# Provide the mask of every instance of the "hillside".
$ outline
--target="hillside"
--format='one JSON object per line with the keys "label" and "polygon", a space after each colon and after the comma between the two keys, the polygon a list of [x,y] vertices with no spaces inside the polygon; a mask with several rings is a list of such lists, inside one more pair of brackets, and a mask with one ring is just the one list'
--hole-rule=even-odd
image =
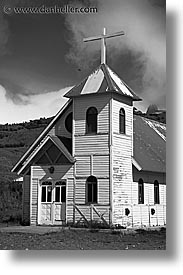
{"label": "hillside", "polygon": [[[42,118],[34,120],[31,120],[28,122],[0,125],[0,183],[5,182],[11,182],[16,176],[11,173],[10,171],[13,166],[27,149],[34,141],[49,123],[52,119],[52,117],[48,118]],[[134,108],[134,114],[138,115],[159,121],[165,123],[166,119],[164,115],[160,114],[156,115],[157,114],[146,114],[141,112]]]}
{"label": "hillside", "polygon": [[[10,172],[13,166],[20,158],[27,149],[35,140],[45,128],[49,123],[53,119],[52,118],[43,118],[22,123],[0,125],[0,222],[12,221],[13,222],[21,222],[22,200],[22,187],[19,183],[11,182],[18,176]],[[166,121],[165,115],[162,118],[162,114],[146,114],[141,112],[134,108],[134,114],[138,115],[152,119],[162,122]]]}
{"label": "hillside", "polygon": [[32,120],[28,122],[19,123],[15,124],[10,124],[0,125],[0,183],[5,182],[10,182],[15,176],[10,171],[13,166],[27,149],[34,141],[44,129],[48,124],[52,118],[42,118],[38,120]]}

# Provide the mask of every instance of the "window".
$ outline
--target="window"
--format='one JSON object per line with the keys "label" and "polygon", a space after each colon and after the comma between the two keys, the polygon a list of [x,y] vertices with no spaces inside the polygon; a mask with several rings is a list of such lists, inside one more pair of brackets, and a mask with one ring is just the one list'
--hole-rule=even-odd
{"label": "window", "polygon": [[95,107],[91,107],[87,110],[86,115],[86,133],[97,133],[97,118],[98,112],[96,108]]}
{"label": "window", "polygon": [[122,107],[119,112],[119,132],[123,134],[125,134],[125,111]]}
{"label": "window", "polygon": [[157,180],[155,180],[154,183],[154,204],[159,204],[160,203],[159,198],[159,184]]}
{"label": "window", "polygon": [[144,204],[144,183],[142,178],[140,178],[138,182],[138,203],[140,204]]}
{"label": "window", "polygon": [[86,199],[87,203],[97,203],[97,181],[96,177],[92,176],[91,176],[87,178],[86,185]]}
{"label": "window", "polygon": [[47,182],[43,182],[42,185],[41,201],[42,202],[51,202],[52,200],[52,182],[46,181]]}
{"label": "window", "polygon": [[66,182],[64,181],[58,181],[60,182],[56,182],[55,187],[55,202],[66,202]]}

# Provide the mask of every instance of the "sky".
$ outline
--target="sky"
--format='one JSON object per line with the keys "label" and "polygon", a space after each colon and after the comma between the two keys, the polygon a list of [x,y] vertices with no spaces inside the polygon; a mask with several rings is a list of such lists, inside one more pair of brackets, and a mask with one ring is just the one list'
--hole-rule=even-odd
{"label": "sky", "polygon": [[[166,9],[164,0],[84,0],[80,1],[56,0],[1,0],[2,6],[0,13],[0,124],[21,122],[42,117],[47,117],[55,115],[67,100],[63,96],[72,86],[77,84],[97,67],[100,63],[100,42],[83,43],[83,38],[97,35],[102,33],[103,27],[106,27],[108,33],[124,30],[126,35],[107,40],[107,65],[121,77],[143,100],[135,106],[144,112],[150,104],[156,104],[161,109],[166,109],[166,38],[165,34],[166,28]],[[17,14],[12,10],[17,7],[40,7],[44,5],[46,7],[53,6],[63,7],[67,5],[74,7],[97,7],[97,13],[78,14],[74,13],[56,14]],[[7,7],[12,8],[10,15],[4,12]]]}

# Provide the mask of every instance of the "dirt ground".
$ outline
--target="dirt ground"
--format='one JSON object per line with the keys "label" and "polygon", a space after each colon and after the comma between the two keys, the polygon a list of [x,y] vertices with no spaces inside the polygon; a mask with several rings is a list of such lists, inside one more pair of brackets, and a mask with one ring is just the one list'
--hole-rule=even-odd
{"label": "dirt ground", "polygon": [[166,230],[155,230],[151,231],[143,230],[138,230],[130,232],[114,231],[109,230],[105,231],[99,230],[71,229],[67,229],[63,228],[58,231],[49,231],[45,233],[44,230],[41,234],[36,231],[32,233],[28,231],[22,232],[12,232],[12,230],[0,230],[0,250],[166,250]]}

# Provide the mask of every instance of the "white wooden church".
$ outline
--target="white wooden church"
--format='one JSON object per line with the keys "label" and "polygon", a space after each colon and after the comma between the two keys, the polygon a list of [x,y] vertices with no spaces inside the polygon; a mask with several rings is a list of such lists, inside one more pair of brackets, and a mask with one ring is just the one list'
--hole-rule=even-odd
{"label": "white wooden church", "polygon": [[104,28],[104,35],[85,39],[84,42],[101,39],[102,50],[100,66],[82,81],[65,94],[68,100],[45,129],[25,153],[11,171],[23,176],[23,221],[32,225],[59,225],[85,223],[89,225],[91,222],[102,223],[109,226],[120,225],[125,227],[162,226],[166,225],[166,167],[165,163],[166,157],[166,125],[161,123],[133,114],[133,102],[141,99],[128,87],[126,83],[122,80],[106,65],[105,39],[124,34],[123,32],[107,35]]}

